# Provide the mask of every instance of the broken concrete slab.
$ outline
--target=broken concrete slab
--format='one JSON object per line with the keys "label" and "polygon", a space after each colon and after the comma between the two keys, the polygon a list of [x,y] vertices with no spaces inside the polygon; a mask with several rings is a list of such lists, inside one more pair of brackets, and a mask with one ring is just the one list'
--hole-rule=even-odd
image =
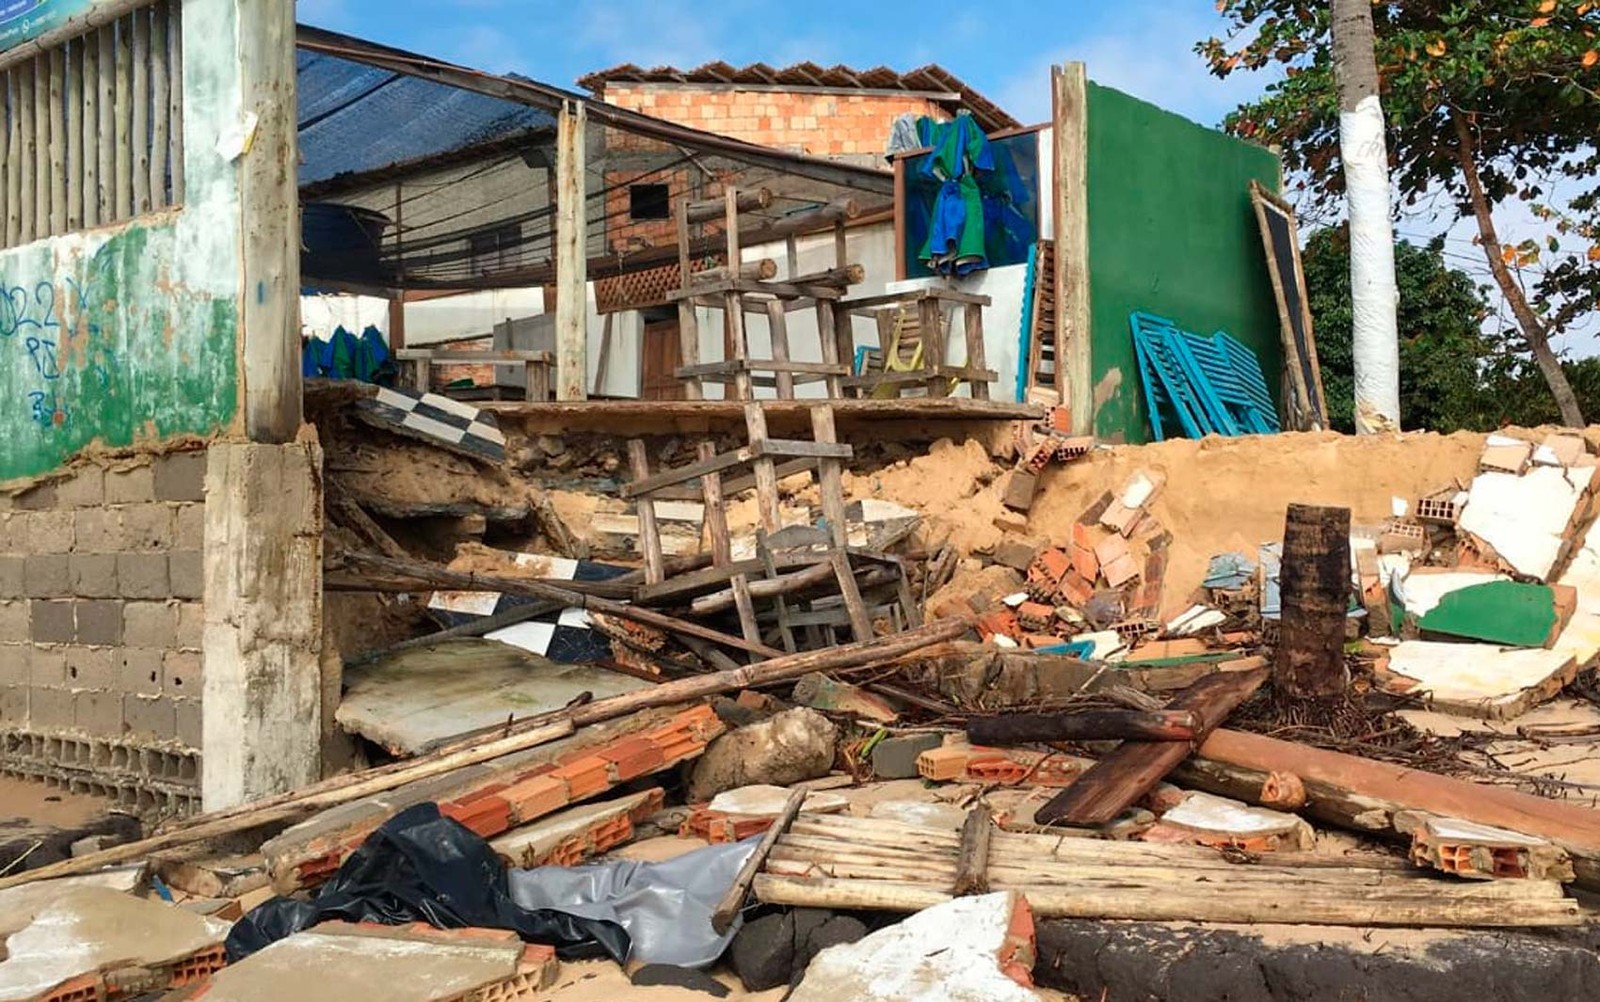
{"label": "broken concrete slab", "polygon": [[200,961],[199,955],[209,954],[208,971],[222,967],[222,944],[230,924],[169,905],[102,887],[78,887],[36,911],[30,923],[6,939],[7,958],[0,964],[0,1001],[17,1002],[38,998],[79,978],[85,978],[84,988],[101,998],[106,990],[105,979],[125,969],[139,969],[140,981],[154,976],[158,988],[170,987],[172,981],[160,975],[183,962]]}
{"label": "broken concrete slab", "polygon": [[1477,640],[1517,647],[1552,647],[1576,609],[1576,591],[1569,586],[1539,584],[1500,580],[1454,590],[1442,596],[1438,604],[1418,620],[1417,625],[1424,633]]}
{"label": "broken concrete slab", "polygon": [[894,779],[911,778],[918,775],[917,758],[921,753],[939,747],[943,742],[944,736],[936,731],[888,737],[880,741],[873,747],[871,757],[874,776],[881,779]]}
{"label": "broken concrete slab", "polygon": [[722,791],[757,784],[784,786],[826,775],[833,764],[839,730],[827,717],[810,708],[795,708],[778,714],[762,722],[737,729],[713,741],[695,765],[687,790],[690,802],[704,802]]}
{"label": "broken concrete slab", "polygon": [[150,875],[146,864],[136,864],[83,875],[34,882],[0,890],[0,941],[28,925],[38,911],[75,890],[86,888],[97,888],[128,894],[140,893],[146,886]]}
{"label": "broken concrete slab", "polygon": [[553,984],[558,965],[551,946],[523,944],[513,931],[481,929],[439,930],[419,924],[396,927],[327,923],[280,940],[216,974],[209,985],[182,998],[210,1002],[274,1002],[288,998],[300,1002],[340,1002],[379,995],[388,1002],[481,1002],[522,996]]}
{"label": "broken concrete slab", "polygon": [[[562,664],[489,639],[456,639],[402,651],[345,672],[346,691],[335,716],[341,727],[377,743],[397,754],[414,754],[450,737],[503,723],[510,715],[522,717],[562,708],[585,691],[600,699],[649,687],[652,683],[591,665]],[[553,624],[519,624],[523,626],[554,629]]]}
{"label": "broken concrete slab", "polygon": [[1221,848],[1235,847],[1254,852],[1289,851],[1309,851],[1315,846],[1315,833],[1311,826],[1297,815],[1246,805],[1240,802],[1202,792],[1192,792],[1183,797],[1179,803],[1162,814],[1159,821],[1140,836],[1143,841],[1173,844],[1197,844]]}
{"label": "broken concrete slab", "polygon": [[1561,559],[1571,530],[1593,481],[1594,468],[1540,467],[1536,467],[1521,476],[1500,472],[1481,473],[1473,480],[1458,526],[1482,543],[1518,574],[1546,581],[1561,570]]}
{"label": "broken concrete slab", "polygon": [[1436,608],[1446,595],[1463,589],[1497,581],[1510,581],[1508,576],[1487,571],[1421,567],[1413,567],[1393,580],[1393,587],[1407,614],[1417,617],[1423,617]]}
{"label": "broken concrete slab", "polygon": [[[776,817],[783,812],[786,802],[793,791],[789,788],[762,784],[742,787],[720,793],[707,804],[707,810],[720,813],[756,817]],[[824,791],[808,792],[801,809],[809,813],[832,813],[844,810],[850,804],[847,799],[837,794]]]}
{"label": "broken concrete slab", "polygon": [[1506,649],[1493,644],[1428,641],[1406,641],[1390,649],[1387,669],[1411,683],[1386,684],[1389,689],[1416,695],[1427,693],[1434,708],[1494,720],[1509,719],[1552,697],[1574,677],[1578,663],[1562,650]]}
{"label": "broken concrete slab", "polygon": [[791,1002],[879,1002],[939,999],[949,1002],[1037,1002],[1043,997],[1031,988],[1034,952],[1032,915],[1025,899],[1013,891],[955,899],[926,909],[853,943],[830,947],[818,954],[789,998]]}
{"label": "broken concrete slab", "polygon": [[873,803],[867,813],[868,818],[892,821],[921,828],[943,829],[953,831],[961,831],[969,812],[950,803],[906,800],[886,800]]}

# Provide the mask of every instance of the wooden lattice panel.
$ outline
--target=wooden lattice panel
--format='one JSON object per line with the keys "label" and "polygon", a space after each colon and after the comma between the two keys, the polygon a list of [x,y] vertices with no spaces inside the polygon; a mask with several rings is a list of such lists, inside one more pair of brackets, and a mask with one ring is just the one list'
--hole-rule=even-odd
{"label": "wooden lattice panel", "polygon": [[[668,304],[667,294],[682,287],[680,268],[676,262],[659,267],[594,281],[597,312],[603,314]],[[691,264],[692,271],[698,272],[721,264],[722,255],[700,258]]]}

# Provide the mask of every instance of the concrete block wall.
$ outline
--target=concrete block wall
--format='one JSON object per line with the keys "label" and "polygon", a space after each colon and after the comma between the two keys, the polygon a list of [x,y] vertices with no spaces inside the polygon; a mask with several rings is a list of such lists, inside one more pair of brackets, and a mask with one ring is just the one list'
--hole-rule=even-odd
{"label": "concrete block wall", "polygon": [[153,764],[149,778],[180,787],[196,785],[201,726],[206,451],[199,450],[76,465],[64,475],[0,498],[0,729],[7,741],[0,749],[0,769],[48,775],[51,763],[90,782],[96,774],[113,786],[141,774],[140,749],[155,749],[185,761]]}

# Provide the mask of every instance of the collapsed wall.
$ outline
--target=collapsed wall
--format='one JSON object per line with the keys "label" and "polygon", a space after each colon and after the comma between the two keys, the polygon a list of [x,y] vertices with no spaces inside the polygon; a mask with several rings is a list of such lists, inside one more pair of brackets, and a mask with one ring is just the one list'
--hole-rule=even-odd
{"label": "collapsed wall", "polygon": [[70,789],[107,795],[133,807],[184,808],[198,800],[201,714],[206,451],[196,450],[102,462],[86,460],[22,492],[0,498],[0,771],[58,783]]}

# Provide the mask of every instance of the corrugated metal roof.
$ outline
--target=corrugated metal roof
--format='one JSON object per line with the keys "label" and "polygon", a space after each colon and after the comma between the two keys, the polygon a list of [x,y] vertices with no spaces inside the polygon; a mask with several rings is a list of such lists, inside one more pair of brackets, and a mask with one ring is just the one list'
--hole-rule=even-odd
{"label": "corrugated metal roof", "polygon": [[298,127],[301,162],[298,181],[303,185],[350,173],[363,173],[421,160],[527,132],[554,129],[554,117],[541,109],[302,48],[297,51]]}
{"label": "corrugated metal roof", "polygon": [[904,73],[882,66],[861,70],[839,65],[829,68],[807,61],[779,69],[757,62],[741,68],[716,60],[689,70],[666,66],[647,69],[627,63],[583,76],[577,84],[599,95],[607,83],[691,83],[891,90],[957,94],[959,106],[968,109],[986,133],[1018,127],[1021,123],[945,69],[933,63]]}

